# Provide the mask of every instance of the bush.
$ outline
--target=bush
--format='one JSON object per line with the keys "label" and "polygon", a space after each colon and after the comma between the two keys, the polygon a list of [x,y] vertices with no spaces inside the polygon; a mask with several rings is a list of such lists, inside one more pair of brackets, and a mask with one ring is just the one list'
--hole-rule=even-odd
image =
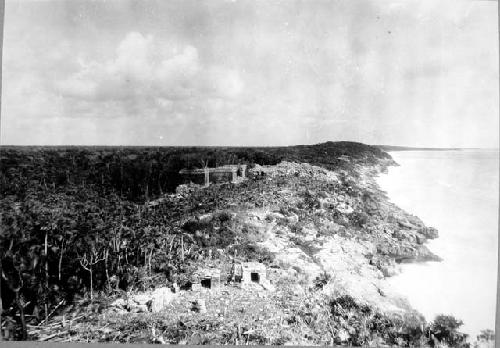
{"label": "bush", "polygon": [[463,325],[462,321],[457,319],[450,315],[444,315],[442,314],[437,316],[431,324],[431,331],[436,339],[449,345],[450,346],[457,346],[464,343],[466,339],[467,335],[460,332],[457,330]]}
{"label": "bush", "polygon": [[325,272],[324,272],[315,278],[314,283],[314,289],[319,290],[323,289],[323,287],[329,283],[331,279],[331,275],[329,273]]}
{"label": "bush", "polygon": [[357,227],[361,228],[368,222],[369,218],[367,214],[363,212],[360,212],[356,211],[352,213],[349,219],[352,224]]}
{"label": "bush", "polygon": [[266,249],[265,249],[250,243],[244,242],[240,244],[233,247],[232,249],[236,251],[239,257],[248,261],[256,261],[268,264],[272,263],[274,260],[274,254],[270,252]]}
{"label": "bush", "polygon": [[494,331],[490,329],[485,329],[487,330],[481,330],[479,335],[477,337],[478,340],[487,341],[494,341],[495,339],[495,331]]}
{"label": "bush", "polygon": [[222,211],[213,218],[216,219],[220,222],[218,223],[224,223],[230,221],[232,217],[231,214],[226,211]]}
{"label": "bush", "polygon": [[212,223],[207,221],[190,220],[183,224],[182,229],[189,233],[193,234],[197,231],[201,231],[209,229],[212,227]]}
{"label": "bush", "polygon": [[387,344],[399,346],[418,346],[425,338],[425,320],[421,315],[416,312],[405,313],[404,315],[394,314],[384,314],[379,312],[367,305],[363,304],[357,303],[355,299],[348,295],[343,295],[329,301],[332,325],[338,330],[343,330],[349,333],[349,342],[353,345],[364,345],[368,343],[382,340]]}

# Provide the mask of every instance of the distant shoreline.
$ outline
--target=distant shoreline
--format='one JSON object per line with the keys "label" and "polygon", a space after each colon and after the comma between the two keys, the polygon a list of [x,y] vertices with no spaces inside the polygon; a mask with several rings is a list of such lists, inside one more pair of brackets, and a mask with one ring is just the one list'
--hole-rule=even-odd
{"label": "distant shoreline", "polygon": [[476,150],[494,150],[498,151],[500,149],[496,148],[440,148],[418,147],[397,146],[385,145],[371,145],[373,146],[387,152],[404,151],[453,151]]}
{"label": "distant shoreline", "polygon": [[[208,148],[223,149],[238,149],[242,148],[263,149],[267,149],[299,147],[319,145],[321,144],[298,145],[283,145],[279,146],[271,145],[249,146],[241,145],[151,145],[97,145],[34,145],[0,144],[0,148],[8,149],[9,148],[53,148],[57,149],[70,148],[89,148],[94,149],[107,148],[111,149],[122,148],[143,148],[147,149],[154,148],[171,148],[194,149]],[[482,148],[478,147],[462,148],[444,148],[422,147],[399,146],[391,145],[370,145],[372,146],[386,152],[405,151],[454,151],[477,150],[482,150],[499,151],[499,148]]]}

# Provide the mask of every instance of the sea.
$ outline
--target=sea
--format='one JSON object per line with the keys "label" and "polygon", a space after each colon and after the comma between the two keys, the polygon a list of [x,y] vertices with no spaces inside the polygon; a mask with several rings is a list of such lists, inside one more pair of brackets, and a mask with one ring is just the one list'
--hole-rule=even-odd
{"label": "sea", "polygon": [[495,329],[495,315],[497,280],[497,262],[499,217],[499,150],[466,150],[438,151],[397,151],[389,153],[400,166],[390,167],[387,174],[381,174],[377,180],[381,188],[386,191],[390,200],[406,211],[421,218],[426,225],[438,228],[439,237],[426,243],[430,250],[442,258],[441,262],[401,264],[401,273],[388,279],[391,288],[408,299],[411,305],[430,321],[438,314],[450,314],[465,323],[459,330],[470,335],[473,341],[482,329]]}

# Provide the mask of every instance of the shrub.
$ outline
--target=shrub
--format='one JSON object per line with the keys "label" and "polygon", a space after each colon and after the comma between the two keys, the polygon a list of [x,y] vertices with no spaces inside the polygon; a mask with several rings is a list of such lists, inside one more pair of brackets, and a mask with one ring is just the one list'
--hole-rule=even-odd
{"label": "shrub", "polygon": [[463,325],[462,321],[457,319],[450,315],[444,315],[442,314],[437,316],[434,320],[431,325],[431,330],[435,338],[451,346],[457,346],[465,342],[467,335],[460,332],[457,330]]}
{"label": "shrub", "polygon": [[369,219],[368,215],[364,212],[362,212],[356,211],[352,213],[349,219],[352,224],[357,227],[361,228],[367,223]]}
{"label": "shrub", "polygon": [[326,272],[322,272],[321,274],[316,277],[313,283],[314,283],[314,289],[319,290],[323,289],[324,286],[328,284],[331,279],[331,275],[330,274]]}
{"label": "shrub", "polygon": [[216,219],[222,224],[231,220],[232,217],[230,213],[226,211],[223,211],[219,213],[213,218]]}
{"label": "shrub", "polygon": [[495,339],[495,331],[494,331],[490,329],[485,329],[487,330],[481,330],[479,335],[477,337],[478,340],[490,341],[494,341]]}
{"label": "shrub", "polygon": [[212,227],[212,223],[207,221],[206,221],[189,220],[183,224],[182,229],[190,233],[195,233],[196,231],[200,231],[208,229]]}
{"label": "shrub", "polygon": [[330,300],[329,305],[332,324],[338,330],[344,330],[349,333],[349,340],[352,345],[363,345],[369,342],[382,340],[387,344],[399,346],[406,346],[410,345],[417,346],[425,339],[424,329],[425,325],[425,319],[419,314],[415,312],[410,312],[403,315],[397,314],[384,314],[379,312],[367,305],[363,304],[357,303],[355,299],[348,295],[343,295]]}
{"label": "shrub", "polygon": [[274,254],[273,254],[267,250],[253,244],[246,242],[233,246],[232,249],[236,251],[238,256],[249,261],[256,261],[268,264],[272,263],[274,259]]}

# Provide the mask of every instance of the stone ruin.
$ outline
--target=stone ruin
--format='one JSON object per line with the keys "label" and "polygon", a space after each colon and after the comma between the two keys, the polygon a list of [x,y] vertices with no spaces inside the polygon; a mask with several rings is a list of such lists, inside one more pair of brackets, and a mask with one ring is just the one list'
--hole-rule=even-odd
{"label": "stone ruin", "polygon": [[176,294],[169,287],[162,287],[152,290],[131,295],[124,298],[119,298],[111,303],[108,309],[111,312],[123,314],[128,312],[137,313],[152,312],[156,313],[165,310],[171,301],[178,296],[178,290]]}
{"label": "stone ruin", "polygon": [[262,286],[265,290],[273,290],[274,288],[270,283],[267,277],[266,267],[264,264],[256,262],[244,262],[233,264],[232,277],[235,282],[240,283],[242,287],[244,287],[258,284]]}
{"label": "stone ruin", "polygon": [[237,183],[242,181],[246,179],[247,165],[243,164],[238,164],[236,165],[226,165],[213,168],[206,167],[204,168],[188,170],[189,169],[183,169],[178,173],[180,174],[190,181],[195,183],[202,184],[201,179],[203,176],[203,183],[205,187],[209,186],[211,182],[215,183],[222,182],[228,182]]}
{"label": "stone ruin", "polygon": [[260,284],[266,282],[267,278],[266,277],[266,268],[263,264],[255,262],[246,262],[241,264],[241,284],[248,284],[255,283]]}
{"label": "stone ruin", "polygon": [[[274,290],[274,289],[267,277],[266,267],[264,264],[256,262],[237,262],[232,265],[228,280],[240,285],[243,288],[248,286],[259,285],[268,290]],[[221,273],[220,269],[214,268],[204,268],[196,271],[191,278],[191,291],[199,291],[203,289],[213,289],[221,287]]]}
{"label": "stone ruin", "polygon": [[205,269],[201,269],[195,272],[193,275],[191,283],[192,283],[191,289],[195,291],[203,289],[203,288],[207,289],[211,289],[219,287],[221,282],[220,277],[221,273],[219,269],[211,268],[207,268]]}

